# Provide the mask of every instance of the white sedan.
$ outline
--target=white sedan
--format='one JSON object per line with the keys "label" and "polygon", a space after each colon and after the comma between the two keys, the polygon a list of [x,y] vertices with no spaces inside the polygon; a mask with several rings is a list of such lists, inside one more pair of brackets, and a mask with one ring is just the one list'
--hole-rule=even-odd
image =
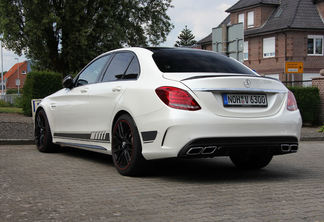
{"label": "white sedan", "polygon": [[297,153],[302,121],[294,96],[279,80],[263,77],[237,61],[213,52],[193,49],[169,48],[125,48],[104,53],[93,60],[74,78],[67,76],[63,81],[64,88],[42,100],[36,112],[35,125],[35,139],[38,150],[42,152],[52,152],[60,146],[68,146],[111,154],[117,170],[123,175],[135,175],[141,172],[148,160],[167,158],[192,158],[228,156],[237,167],[255,169],[267,166],[274,155]]}

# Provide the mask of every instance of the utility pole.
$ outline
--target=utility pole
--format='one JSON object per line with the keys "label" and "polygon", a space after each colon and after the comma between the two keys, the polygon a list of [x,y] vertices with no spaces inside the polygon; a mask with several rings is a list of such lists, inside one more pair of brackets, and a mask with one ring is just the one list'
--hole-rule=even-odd
{"label": "utility pole", "polygon": [[16,84],[18,87],[18,97],[20,95],[19,91],[20,85],[19,72],[19,58],[14,58],[17,60],[18,68],[18,76]]}
{"label": "utility pole", "polygon": [[2,39],[0,39],[1,54],[1,95],[4,95],[4,88],[3,73],[3,54],[2,43]]}

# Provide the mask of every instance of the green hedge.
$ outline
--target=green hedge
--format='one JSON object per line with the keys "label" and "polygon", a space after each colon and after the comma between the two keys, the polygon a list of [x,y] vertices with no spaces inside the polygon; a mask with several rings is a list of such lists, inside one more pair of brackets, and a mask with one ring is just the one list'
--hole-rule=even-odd
{"label": "green hedge", "polygon": [[57,91],[62,88],[62,74],[57,73],[53,72],[43,71],[34,71],[29,73],[28,74],[26,80],[24,84],[23,91],[24,92],[22,100],[22,106],[24,114],[30,116],[32,115],[31,104],[31,100],[34,99],[41,99]]}
{"label": "green hedge", "polygon": [[0,99],[0,107],[8,107],[13,106],[9,103],[5,102],[5,101]]}
{"label": "green hedge", "polygon": [[[18,94],[18,89],[7,89],[6,94]],[[23,94],[23,90],[21,88],[19,91],[20,94]]]}
{"label": "green hedge", "polygon": [[303,121],[303,123],[309,123],[315,125],[319,124],[320,104],[320,100],[319,91],[317,87],[288,87],[290,91],[294,93]]}

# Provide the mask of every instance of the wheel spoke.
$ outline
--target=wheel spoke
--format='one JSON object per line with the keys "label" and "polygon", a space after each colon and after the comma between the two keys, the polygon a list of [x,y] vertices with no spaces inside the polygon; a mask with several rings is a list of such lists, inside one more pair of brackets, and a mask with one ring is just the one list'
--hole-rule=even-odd
{"label": "wheel spoke", "polygon": [[125,151],[126,149],[128,153],[131,154],[132,152],[132,146],[127,145]]}
{"label": "wheel spoke", "polygon": [[37,118],[36,123],[37,121],[37,125],[40,129],[41,127],[42,129],[41,118],[38,114]]}
{"label": "wheel spoke", "polygon": [[132,146],[132,140],[128,139],[125,139],[125,142],[127,146]]}
{"label": "wheel spoke", "polygon": [[115,133],[114,135],[114,139],[117,144],[121,144],[122,142],[122,138],[117,134],[119,133]]}
{"label": "wheel spoke", "polygon": [[122,150],[120,146],[121,145],[117,145],[113,147],[113,152],[117,155],[119,155],[118,152],[119,154]]}
{"label": "wheel spoke", "polygon": [[120,165],[122,161],[123,153],[124,152],[120,152],[118,156],[117,154],[116,162]]}
{"label": "wheel spoke", "polygon": [[45,138],[44,134],[41,134],[39,137],[39,144],[42,145],[44,144],[44,140]]}
{"label": "wheel spoke", "polygon": [[119,134],[120,138],[124,138],[124,136],[125,136],[122,122],[120,120],[118,127]]}
{"label": "wheel spoke", "polygon": [[126,162],[127,165],[130,161],[131,159],[130,152],[129,154],[128,150],[124,150],[124,155]]}

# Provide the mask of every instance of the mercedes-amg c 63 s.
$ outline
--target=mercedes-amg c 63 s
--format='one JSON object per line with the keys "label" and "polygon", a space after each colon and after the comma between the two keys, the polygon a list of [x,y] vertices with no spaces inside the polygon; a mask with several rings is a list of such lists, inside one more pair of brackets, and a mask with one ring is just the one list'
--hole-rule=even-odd
{"label": "mercedes-amg c 63 s", "polygon": [[63,81],[63,89],[43,99],[37,110],[35,118],[35,139],[37,147],[41,152],[50,152],[61,146],[73,147],[111,154],[116,168],[122,175],[135,175],[142,171],[147,160],[167,158],[191,158],[229,156],[236,167],[254,169],[265,167],[271,160],[273,156],[297,152],[301,128],[301,117],[293,94],[278,80],[261,76],[239,62],[217,53],[194,49],[166,48],[125,48],[104,53],[93,60],[74,78],[67,76]]}

